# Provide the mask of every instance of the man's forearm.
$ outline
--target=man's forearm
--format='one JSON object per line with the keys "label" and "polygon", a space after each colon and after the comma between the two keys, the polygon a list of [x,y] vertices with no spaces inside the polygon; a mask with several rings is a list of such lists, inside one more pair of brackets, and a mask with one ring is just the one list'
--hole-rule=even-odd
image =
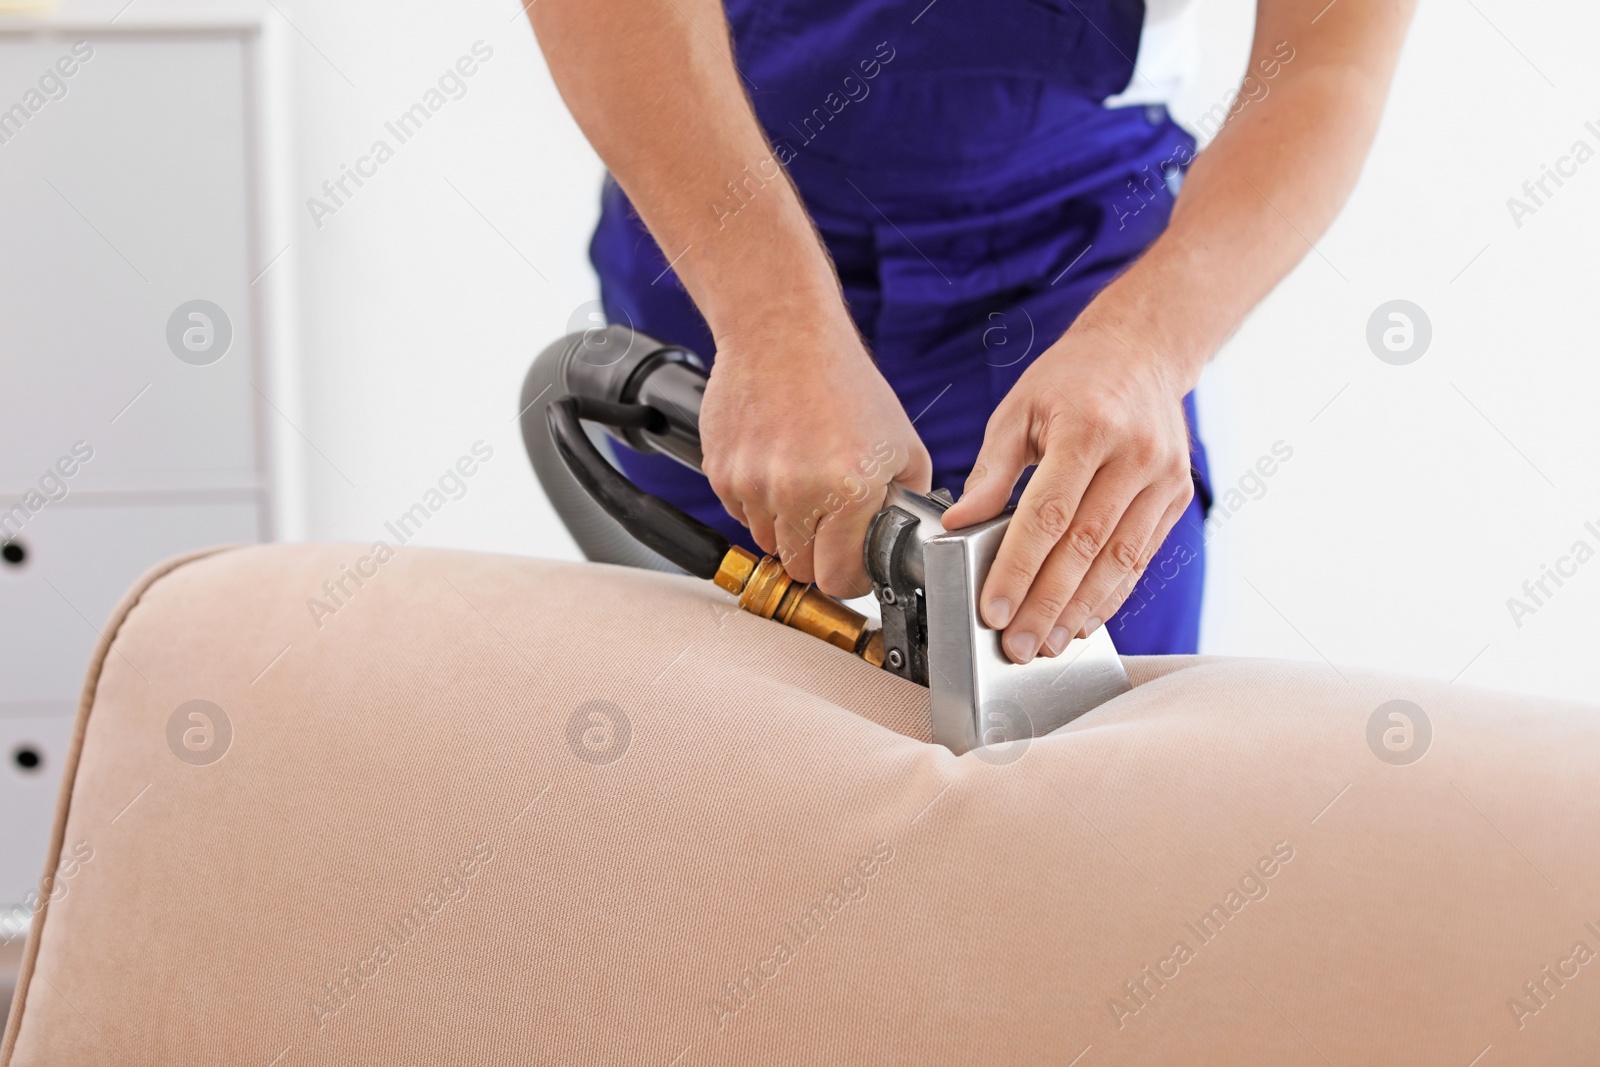
{"label": "man's forearm", "polygon": [[[783,167],[776,161],[750,105],[734,62],[721,0],[539,0],[528,12],[560,92],[587,136],[630,199],[719,338],[742,329],[753,318],[782,319],[787,312],[841,305],[835,272]],[[740,192],[737,216],[727,212],[730,180]]]}
{"label": "man's forearm", "polygon": [[1251,69],[1283,41],[1296,52],[1262,98],[1244,105],[1190,169],[1167,231],[1135,265],[1097,297],[1079,320],[1083,327],[1108,327],[1168,361],[1168,372],[1183,391],[1193,387],[1205,363],[1250,310],[1311,250],[1338,212],[1354,184],[1376,128],[1411,5],[1371,0],[1346,0],[1313,25],[1314,8],[1285,0],[1262,14]]}

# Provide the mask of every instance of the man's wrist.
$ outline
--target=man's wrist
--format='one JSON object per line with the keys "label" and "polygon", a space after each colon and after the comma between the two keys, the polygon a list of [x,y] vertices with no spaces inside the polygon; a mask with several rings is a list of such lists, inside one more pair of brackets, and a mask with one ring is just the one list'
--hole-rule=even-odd
{"label": "man's wrist", "polygon": [[728,274],[707,285],[705,302],[697,301],[719,349],[737,352],[740,359],[760,359],[765,353],[782,353],[784,359],[793,359],[797,340],[807,339],[801,344],[825,350],[862,350],[863,345],[846,306],[839,284],[825,255],[819,251],[816,264],[797,264],[791,259],[760,257],[731,266]]}
{"label": "man's wrist", "polygon": [[701,309],[718,345],[768,343],[805,331],[813,334],[822,325],[837,327],[850,322],[838,285],[830,279],[787,285],[781,273],[753,285],[746,284],[743,279],[716,286]]}
{"label": "man's wrist", "polygon": [[1097,296],[1073,324],[1072,331],[1108,334],[1128,349],[1159,364],[1162,374],[1183,394],[1193,389],[1208,361],[1232,328],[1214,307],[1207,306],[1209,282],[1195,275],[1179,254],[1175,257],[1169,249],[1155,248]]}
{"label": "man's wrist", "polygon": [[729,338],[754,332],[775,332],[783,323],[812,319],[821,314],[844,313],[838,279],[821,239],[792,190],[786,186],[771,188],[765,198],[758,196],[717,226],[704,225],[674,267],[720,344]]}

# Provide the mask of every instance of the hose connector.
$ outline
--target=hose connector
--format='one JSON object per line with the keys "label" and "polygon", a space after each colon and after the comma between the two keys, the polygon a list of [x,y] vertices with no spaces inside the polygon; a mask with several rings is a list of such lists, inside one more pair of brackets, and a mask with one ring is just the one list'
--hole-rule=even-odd
{"label": "hose connector", "polygon": [[884,662],[884,645],[881,631],[868,628],[867,618],[809,584],[798,582],[787,574],[778,560],[771,556],[759,558],[739,546],[730,546],[713,579],[718,586],[738,597],[742,609],[763,618],[771,619],[816,637],[862,658],[873,666],[882,667]]}

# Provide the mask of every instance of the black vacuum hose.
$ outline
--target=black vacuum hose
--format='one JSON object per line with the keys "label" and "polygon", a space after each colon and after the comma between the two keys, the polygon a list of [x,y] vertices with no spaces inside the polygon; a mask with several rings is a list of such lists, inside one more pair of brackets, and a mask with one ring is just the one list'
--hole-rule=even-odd
{"label": "black vacuum hose", "polygon": [[667,429],[667,419],[656,409],[646,405],[613,403],[580,396],[568,396],[549,405],[545,412],[554,446],[579,485],[618,523],[644,545],[696,577],[707,579],[715,577],[730,546],[724,535],[668,503],[641,490],[605,459],[584,431],[581,420],[592,420],[614,428],[660,433]]}
{"label": "black vacuum hose", "polygon": [[645,404],[661,412],[666,424],[655,423],[653,433],[640,426],[613,427],[611,436],[580,426],[579,430],[607,467],[614,467],[608,454],[618,440],[640,451],[662,452],[698,470],[700,459],[697,416],[706,378],[694,354],[619,325],[570,334],[544,349],[533,362],[524,381],[520,402],[522,437],[536,475],[548,499],[587,560],[668,572],[681,568],[647,546],[622,526],[577,479],[555,446],[548,414],[553,405],[570,396],[615,404]]}

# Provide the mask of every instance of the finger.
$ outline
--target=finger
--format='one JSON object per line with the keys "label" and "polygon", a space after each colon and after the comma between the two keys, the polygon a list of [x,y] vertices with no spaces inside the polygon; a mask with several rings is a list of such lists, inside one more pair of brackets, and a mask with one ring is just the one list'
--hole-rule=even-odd
{"label": "finger", "polygon": [[[1083,578],[1104,549],[1125,512],[1146,483],[1130,468],[1107,466],[1096,472],[1058,538],[1014,602],[1020,604],[1006,631],[1001,645],[1015,662],[1028,662],[1050,634],[1057,619],[1066,611]],[[1000,547],[1003,553],[1015,527],[1015,520]],[[1054,519],[1048,530],[1058,529]],[[1014,581],[1014,573],[1004,577]],[[1043,540],[1035,534],[1033,541]]]}
{"label": "finger", "polygon": [[1151,485],[1140,492],[1129,505],[1104,546],[1083,575],[1076,590],[1058,615],[1043,644],[1046,655],[1058,655],[1074,637],[1094,631],[1108,615],[1098,614],[1126,583],[1129,576],[1139,572],[1152,537],[1168,508],[1174,490],[1170,487]]}
{"label": "finger", "polygon": [[758,505],[753,504],[746,510],[750,520],[746,524],[753,538],[764,554],[772,555],[777,553],[779,546],[774,527],[774,519],[766,510]]}
{"label": "finger", "polygon": [[747,525],[742,497],[734,478],[725,476],[723,463],[716,461],[720,458],[708,453],[703,456],[702,470],[712,490],[728,513],[737,520]]}
{"label": "finger", "polygon": [[[1106,620],[1104,625],[1109,628],[1112,620],[1120,618],[1118,613],[1137,588],[1147,569],[1150,560],[1146,558],[1122,584],[1094,615]],[[1092,631],[1080,630],[1076,637],[1085,638],[1091,636]]]}
{"label": "finger", "polygon": [[846,600],[871,593],[872,586],[865,568],[863,549],[867,534],[874,517],[883,506],[887,488],[862,484],[866,494],[859,499],[821,517],[817,527],[814,558],[817,584],[826,593]]}
{"label": "finger", "polygon": [[[1041,566],[1071,525],[1083,497],[1099,466],[1098,458],[1086,455],[1072,439],[1064,436],[1046,447],[1046,453],[1022,495],[1018,507],[1005,533],[980,595],[980,608],[983,619],[992,629],[1006,629],[1015,619]],[[951,525],[948,510],[945,515],[947,528]],[[1042,640],[1044,631],[1034,635]]]}
{"label": "finger", "polygon": [[[1075,635],[1079,637],[1087,637],[1094,631],[1087,626],[1087,621],[1100,620],[1102,625],[1108,624],[1136,590],[1151,561],[1165,550],[1167,539],[1187,509],[1194,492],[1190,482],[1187,491],[1183,492],[1170,504],[1146,546],[1139,565],[1091,616]],[[1195,558],[1191,551],[1178,561],[1180,568]]]}
{"label": "finger", "polygon": [[795,508],[785,508],[774,519],[774,534],[777,544],[777,555],[786,573],[791,577],[803,583],[815,582],[814,552],[816,524],[818,515],[816,511],[809,512]]}
{"label": "finger", "polygon": [[752,495],[755,488],[749,479],[739,476],[733,467],[735,473],[729,476],[724,473],[724,464],[731,468],[724,453],[719,452],[715,461],[710,453],[703,459],[703,471],[712,490],[728,514],[755,533],[755,525],[750,509],[746,509],[738,484],[743,483]]}
{"label": "finger", "polygon": [[1026,466],[1038,459],[1032,448],[1027,417],[1008,417],[1002,408],[989,422],[981,448],[959,499],[943,514],[944,529],[952,530],[994,518],[1006,507],[1013,489]]}

